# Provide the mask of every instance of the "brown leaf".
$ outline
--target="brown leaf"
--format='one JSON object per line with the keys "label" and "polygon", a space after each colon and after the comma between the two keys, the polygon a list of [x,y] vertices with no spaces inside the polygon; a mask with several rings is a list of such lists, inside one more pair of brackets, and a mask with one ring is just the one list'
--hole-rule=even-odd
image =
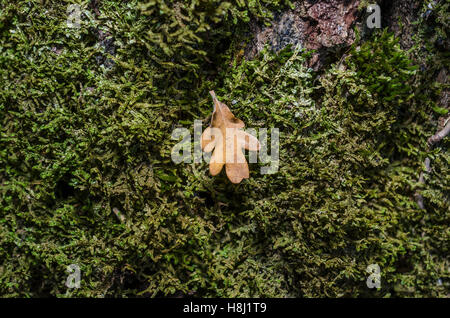
{"label": "brown leaf", "polygon": [[203,133],[201,137],[201,146],[204,152],[209,152],[213,151],[210,162],[210,173],[214,176],[220,173],[224,164],[227,176],[232,183],[239,183],[245,178],[249,178],[249,167],[244,155],[243,148],[252,151],[258,151],[260,147],[259,141],[253,136],[240,129],[245,127],[244,122],[234,116],[228,106],[218,100],[213,90],[210,92],[214,102],[214,108],[212,116],[211,125]]}

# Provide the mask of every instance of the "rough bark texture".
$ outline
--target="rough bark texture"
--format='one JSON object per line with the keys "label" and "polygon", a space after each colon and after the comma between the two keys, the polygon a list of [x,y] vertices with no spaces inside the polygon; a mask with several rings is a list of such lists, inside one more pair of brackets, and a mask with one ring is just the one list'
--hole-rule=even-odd
{"label": "rough bark texture", "polygon": [[[400,44],[404,50],[410,49],[414,44],[412,37],[414,34],[414,27],[411,23],[418,19],[418,10],[420,7],[420,3],[416,1],[406,0],[385,0],[381,2],[382,22],[382,27],[389,27],[389,30],[395,34],[400,40]],[[398,24],[400,20],[402,24]]]}
{"label": "rough bark texture", "polygon": [[303,48],[316,50],[309,64],[317,70],[323,63],[327,49],[338,46],[347,46],[353,43],[355,36],[353,28],[358,16],[357,11],[360,0],[341,1],[337,0],[321,0],[319,1],[308,1],[296,2],[294,10],[288,10],[283,13],[276,16],[272,25],[268,27],[264,27],[253,23],[251,27],[254,35],[252,42],[246,49],[246,57],[252,59],[261,51],[267,42],[273,51],[278,51],[290,44],[295,46],[298,45]]}

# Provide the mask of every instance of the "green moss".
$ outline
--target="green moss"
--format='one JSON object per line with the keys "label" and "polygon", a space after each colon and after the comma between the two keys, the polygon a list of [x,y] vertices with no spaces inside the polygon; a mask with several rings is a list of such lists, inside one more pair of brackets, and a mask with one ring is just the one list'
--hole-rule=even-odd
{"label": "green moss", "polygon": [[[234,44],[243,39],[249,16],[268,23],[272,12],[290,4],[270,1],[210,1],[190,1],[184,10],[170,1],[117,3],[109,1],[101,2],[99,17],[90,6],[85,9],[80,30],[66,28],[68,2],[52,1],[43,9],[39,1],[20,1],[14,5],[2,4],[0,23],[0,290],[1,296],[160,296],[189,293],[198,296],[242,297],[407,296],[444,296],[449,287],[448,272],[448,138],[430,152],[425,139],[436,131],[432,120],[435,94],[390,34],[383,32],[354,48],[348,58],[318,74],[304,68],[305,53],[287,49],[275,55],[265,50],[256,60],[238,63],[232,59]],[[260,175],[259,164],[252,164],[250,179],[235,187],[224,176],[210,177],[206,164],[173,164],[169,153],[177,141],[170,138],[175,127],[192,127],[194,119],[206,119],[211,111],[210,88],[250,127],[276,127],[280,129],[280,170],[274,175]],[[379,263],[382,275],[380,291],[366,288],[367,265]],[[65,284],[69,264],[80,264],[82,278],[81,289],[67,289]],[[433,172],[426,175],[426,184],[416,182],[426,156],[432,159]],[[420,188],[427,210],[418,209],[412,195]]]}

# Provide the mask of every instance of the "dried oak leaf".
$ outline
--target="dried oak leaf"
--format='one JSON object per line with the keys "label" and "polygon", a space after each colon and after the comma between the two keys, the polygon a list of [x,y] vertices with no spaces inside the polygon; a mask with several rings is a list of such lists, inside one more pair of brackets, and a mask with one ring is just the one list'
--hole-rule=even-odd
{"label": "dried oak leaf", "polygon": [[225,165],[226,174],[230,181],[236,184],[241,182],[245,178],[249,178],[249,168],[243,150],[258,151],[260,147],[259,141],[253,136],[240,129],[245,127],[244,122],[233,115],[228,106],[218,100],[213,90],[210,93],[214,102],[214,108],[210,125],[203,133],[201,137],[201,146],[203,151],[208,152],[213,151],[210,162],[209,167],[211,175],[216,176],[222,169],[223,165]]}

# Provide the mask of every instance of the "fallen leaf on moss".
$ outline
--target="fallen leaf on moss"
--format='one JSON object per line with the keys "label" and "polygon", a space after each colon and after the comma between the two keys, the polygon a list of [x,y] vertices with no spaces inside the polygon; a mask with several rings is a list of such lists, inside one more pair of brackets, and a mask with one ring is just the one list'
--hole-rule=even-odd
{"label": "fallen leaf on moss", "polygon": [[211,175],[215,176],[221,171],[224,164],[228,179],[235,184],[239,183],[245,178],[249,178],[249,168],[243,150],[258,151],[260,147],[259,141],[253,136],[241,129],[245,127],[244,122],[234,116],[226,104],[220,102],[213,91],[209,91],[214,101],[214,108],[211,121],[211,125],[204,131],[201,137],[201,146],[203,151],[208,152],[213,151],[210,162],[209,167]]}

